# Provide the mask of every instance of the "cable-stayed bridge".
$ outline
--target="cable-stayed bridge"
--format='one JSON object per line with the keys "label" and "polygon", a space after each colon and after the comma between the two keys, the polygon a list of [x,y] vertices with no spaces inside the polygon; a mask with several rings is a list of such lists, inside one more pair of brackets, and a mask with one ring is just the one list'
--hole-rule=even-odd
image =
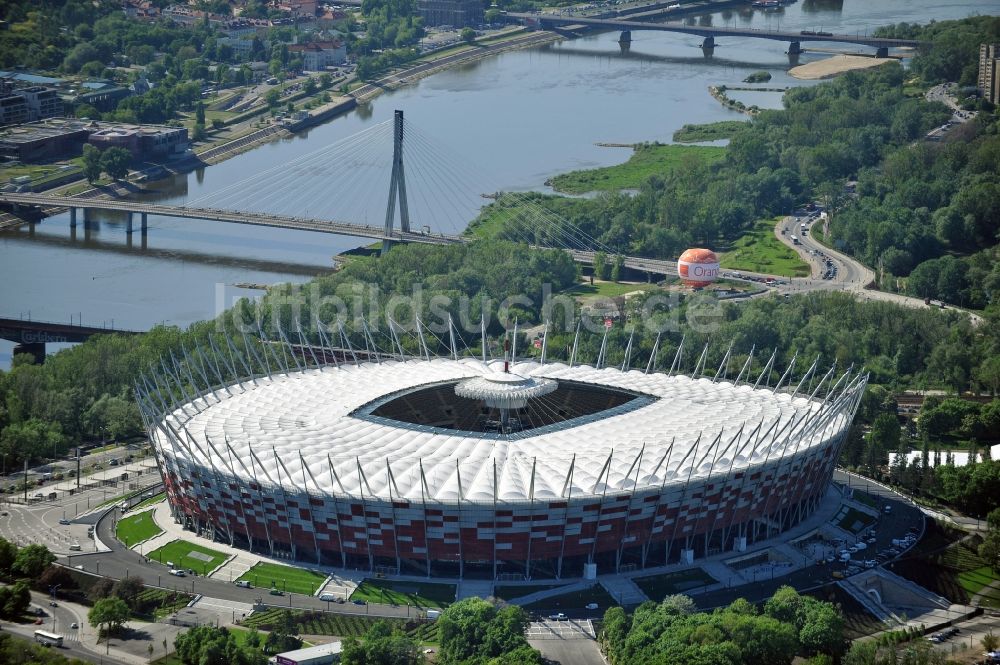
{"label": "cable-stayed bridge", "polygon": [[[127,215],[126,233],[142,232],[144,240],[150,228],[150,218],[169,217],[316,232],[381,241],[383,253],[395,243],[455,244],[470,240],[462,231],[483,210],[484,197],[495,198],[501,214],[509,215],[503,227],[504,237],[536,247],[565,249],[581,264],[592,264],[595,253],[620,254],[539,203],[530,193],[482,194],[493,190],[489,179],[475,180],[477,168],[446,152],[437,142],[409,123],[404,124],[401,110],[394,117],[347,138],[178,204],[141,195],[135,198],[67,197],[48,194],[0,192],[0,202],[18,211],[47,216],[69,209],[71,227],[75,228],[82,211],[85,225],[87,211],[113,211]],[[676,262],[637,257],[624,257],[625,267],[657,274],[672,274],[676,269]],[[369,223],[370,216],[377,216],[381,224]]]}

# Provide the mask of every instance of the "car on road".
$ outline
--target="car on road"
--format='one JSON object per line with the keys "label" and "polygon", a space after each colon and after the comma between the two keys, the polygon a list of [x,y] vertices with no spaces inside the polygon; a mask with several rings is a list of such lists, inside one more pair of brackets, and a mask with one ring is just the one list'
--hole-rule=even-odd
{"label": "car on road", "polygon": [[273,588],[269,590],[269,594],[271,595],[280,596],[284,595],[284,591],[274,588]]}
{"label": "car on road", "polygon": [[335,594],[326,592],[328,593],[323,593],[319,596],[319,600],[326,602],[332,602],[336,600]]}
{"label": "car on road", "polygon": [[49,606],[54,607],[58,607],[58,605],[56,601],[53,600],[49,602]]}
{"label": "car on road", "polygon": [[185,571],[177,569],[171,569],[169,572],[171,575],[179,577],[185,577],[186,575]]}
{"label": "car on road", "polygon": [[566,620],[568,617],[563,613],[559,612],[559,613],[552,614],[548,616],[548,620],[559,621]]}
{"label": "car on road", "polygon": [[66,518],[63,518],[59,520],[59,524],[62,525],[69,525],[71,524],[70,520]]}
{"label": "car on road", "polygon": [[70,545],[68,549],[71,551],[82,551],[82,546],[78,543],[74,543]]}
{"label": "car on road", "polygon": [[79,624],[77,622],[73,622],[70,624],[70,628],[73,629],[77,629],[79,628]]}
{"label": "car on road", "polygon": [[251,585],[248,581],[244,580],[236,580],[234,583],[236,586],[249,589],[253,587]]}
{"label": "car on road", "polygon": [[598,603],[594,602],[593,602],[586,604],[585,608],[589,610],[597,610],[599,607]]}
{"label": "car on road", "polygon": [[367,605],[367,601],[359,599],[357,599],[352,601],[353,604],[358,605]]}

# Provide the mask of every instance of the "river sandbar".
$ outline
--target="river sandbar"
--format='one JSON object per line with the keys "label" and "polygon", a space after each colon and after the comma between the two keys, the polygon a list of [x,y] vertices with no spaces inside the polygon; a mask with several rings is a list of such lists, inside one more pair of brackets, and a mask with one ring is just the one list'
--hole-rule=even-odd
{"label": "river sandbar", "polygon": [[851,70],[875,67],[894,60],[893,58],[877,58],[862,56],[839,54],[829,58],[797,66],[789,70],[789,74],[796,78],[806,80],[813,80],[829,78]]}

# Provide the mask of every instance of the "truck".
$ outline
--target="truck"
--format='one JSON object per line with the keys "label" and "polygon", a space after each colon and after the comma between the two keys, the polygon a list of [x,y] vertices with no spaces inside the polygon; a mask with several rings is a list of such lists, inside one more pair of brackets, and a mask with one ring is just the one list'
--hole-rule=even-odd
{"label": "truck", "polygon": [[43,630],[36,630],[34,633],[34,638],[37,643],[50,647],[62,647],[63,643],[63,636],[58,634]]}
{"label": "truck", "polygon": [[800,241],[798,237],[799,236],[793,235],[790,237],[794,245],[800,245]]}

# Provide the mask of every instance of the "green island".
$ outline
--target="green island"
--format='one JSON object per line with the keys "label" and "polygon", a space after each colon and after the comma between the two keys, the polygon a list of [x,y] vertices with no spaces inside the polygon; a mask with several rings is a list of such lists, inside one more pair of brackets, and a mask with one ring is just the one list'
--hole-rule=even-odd
{"label": "green island", "polygon": [[571,194],[580,194],[596,191],[617,191],[639,188],[650,176],[666,174],[677,169],[691,169],[697,166],[710,165],[722,159],[726,149],[717,147],[685,146],[650,144],[640,144],[634,148],[634,152],[624,164],[587,170],[575,171],[553,177],[547,183],[556,191]]}
{"label": "green island", "polygon": [[175,540],[149,553],[148,558],[165,564],[170,561],[177,569],[192,569],[200,575],[207,575],[224,563],[229,557],[229,555],[198,544],[182,540]]}
{"label": "green island", "polygon": [[744,78],[742,82],[749,83],[756,83],[767,82],[771,80],[772,76],[770,72],[766,71],[757,71]]}
{"label": "green island", "polygon": [[737,133],[749,125],[749,121],[741,121],[727,120],[701,124],[685,124],[682,128],[675,131],[672,138],[675,143],[694,143],[730,139]]}

